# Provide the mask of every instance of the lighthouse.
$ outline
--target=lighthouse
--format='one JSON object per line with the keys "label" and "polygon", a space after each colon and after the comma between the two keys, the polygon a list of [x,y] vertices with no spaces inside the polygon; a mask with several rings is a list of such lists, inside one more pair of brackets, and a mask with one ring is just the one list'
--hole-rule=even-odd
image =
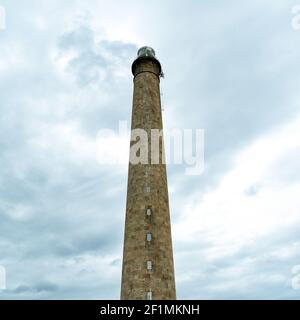
{"label": "lighthouse", "polygon": [[[171,300],[176,299],[175,279],[174,270],[170,215],[166,165],[164,159],[163,134],[158,144],[158,156],[153,162],[153,154],[154,146],[151,140],[151,132],[158,130],[162,133],[163,127],[160,88],[160,82],[162,75],[162,67],[153,49],[149,47],[142,47],[138,52],[137,56],[132,65],[133,83],[134,84],[131,126],[132,131],[139,129],[146,133],[148,138],[146,148],[148,157],[147,161],[135,162],[129,161],[124,240],[121,287],[121,300]],[[131,140],[130,147],[130,160],[137,149],[132,147],[136,141]]]}

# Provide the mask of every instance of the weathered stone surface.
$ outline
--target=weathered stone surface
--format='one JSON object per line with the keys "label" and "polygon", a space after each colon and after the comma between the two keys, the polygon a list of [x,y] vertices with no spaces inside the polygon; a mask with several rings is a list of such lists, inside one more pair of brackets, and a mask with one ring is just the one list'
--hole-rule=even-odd
{"label": "weathered stone surface", "polygon": [[[121,299],[130,300],[146,300],[148,290],[152,292],[152,299],[161,299],[165,300],[176,299],[170,219],[166,167],[161,160],[159,164],[139,164],[135,165],[129,164],[124,244],[122,277],[121,294]],[[142,128],[150,132],[150,129],[163,129],[162,120],[160,94],[160,68],[154,59],[139,59],[134,68],[134,86],[132,120],[131,129]],[[152,262],[152,271],[147,271],[147,260]],[[152,233],[152,240],[147,242],[147,233]],[[150,217],[146,214],[147,208],[151,208],[152,213]],[[160,160],[164,151],[161,145],[160,152]],[[149,142],[149,159],[151,151]],[[150,187],[150,192],[147,192],[147,187]]]}

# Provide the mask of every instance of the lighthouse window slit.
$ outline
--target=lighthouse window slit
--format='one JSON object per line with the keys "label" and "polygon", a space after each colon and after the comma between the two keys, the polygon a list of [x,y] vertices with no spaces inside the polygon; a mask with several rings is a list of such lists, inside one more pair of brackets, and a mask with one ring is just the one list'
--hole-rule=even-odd
{"label": "lighthouse window slit", "polygon": [[147,298],[147,300],[152,300],[152,291],[150,291],[152,290],[148,291],[146,296]]}
{"label": "lighthouse window slit", "polygon": [[152,271],[152,262],[153,261],[149,260],[147,262],[147,269],[148,271]]}
{"label": "lighthouse window slit", "polygon": [[151,208],[147,208],[146,213],[149,218],[152,214],[152,209]]}
{"label": "lighthouse window slit", "polygon": [[152,241],[152,233],[147,233],[147,241],[150,242]]}

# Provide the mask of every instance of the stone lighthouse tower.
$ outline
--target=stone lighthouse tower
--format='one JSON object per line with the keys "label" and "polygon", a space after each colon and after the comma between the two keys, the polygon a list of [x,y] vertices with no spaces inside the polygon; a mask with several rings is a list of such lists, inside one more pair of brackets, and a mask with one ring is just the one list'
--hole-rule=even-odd
{"label": "stone lighthouse tower", "polygon": [[160,95],[160,78],[162,74],[161,64],[155,56],[154,50],[149,47],[143,47],[138,51],[138,55],[132,66],[132,71],[134,79],[133,107],[131,129],[142,129],[146,131],[149,139],[147,143],[148,163],[129,164],[125,229],[122,276],[121,293],[121,300],[165,300],[176,299],[170,219],[166,167],[164,163],[164,153],[162,139],[158,143],[159,161],[154,163],[151,153],[151,129],[163,130]]}

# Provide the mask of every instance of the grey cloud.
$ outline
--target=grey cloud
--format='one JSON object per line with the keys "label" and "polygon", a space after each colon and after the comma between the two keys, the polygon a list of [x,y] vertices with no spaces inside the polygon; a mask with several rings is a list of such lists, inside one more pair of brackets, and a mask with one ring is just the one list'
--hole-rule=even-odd
{"label": "grey cloud", "polygon": [[39,283],[32,287],[31,287],[27,285],[21,285],[16,288],[11,292],[15,293],[20,294],[31,292],[30,293],[38,292],[36,293],[45,292],[54,292],[58,290],[58,286],[52,283],[46,282],[42,283]]}
{"label": "grey cloud", "polygon": [[118,61],[125,65],[129,65],[131,59],[136,53],[137,48],[134,44],[130,44],[119,41],[110,41],[104,40],[96,42],[94,33],[88,26],[79,26],[78,28],[68,33],[63,35],[59,41],[59,45],[62,54],[71,50],[76,51],[76,56],[71,59],[66,69],[75,75],[79,84],[83,87],[92,83],[99,83],[104,84],[104,81],[112,81],[114,77],[115,68],[121,67],[117,65]]}
{"label": "grey cloud", "polygon": [[[188,294],[178,298],[204,299],[297,299],[297,291],[293,290],[291,286],[291,282],[292,276],[291,271],[293,266],[299,264],[300,258],[300,253],[283,258],[273,254],[279,250],[290,250],[298,240],[299,226],[296,226],[283,229],[275,233],[256,239],[255,242],[243,247],[237,252],[230,255],[223,256],[213,262],[208,262],[203,251],[212,248],[209,243],[201,244],[197,244],[198,250],[193,252],[181,251],[177,257],[177,266],[179,273],[183,275],[185,270],[189,270],[190,277],[179,281],[177,285],[179,292],[188,292]],[[237,269],[237,273],[234,272],[235,268]]]}
{"label": "grey cloud", "polygon": [[[1,164],[0,185],[1,196],[0,203],[0,212],[1,218],[0,231],[1,265],[5,265],[8,273],[8,290],[1,292],[1,298],[28,298],[33,297],[46,298],[80,296],[70,284],[65,284],[63,289],[59,290],[61,283],[59,279],[54,282],[41,282],[44,273],[51,275],[69,273],[69,267],[59,268],[69,259],[77,260],[76,265],[84,262],[82,257],[88,255],[97,259],[98,254],[103,257],[120,255],[122,238],[124,209],[123,208],[126,178],[122,174],[105,172],[93,158],[88,163],[77,163],[71,156],[52,146],[44,148],[31,142],[37,138],[47,143],[42,137],[55,126],[67,124],[70,120],[81,121],[82,129],[92,140],[94,133],[106,123],[105,112],[110,116],[111,111],[99,112],[105,106],[99,97],[78,108],[79,103],[74,103],[67,84],[63,84],[44,55],[25,77],[21,68],[12,74],[4,74],[1,81],[2,95],[0,126]],[[113,57],[118,48],[129,52],[132,46],[123,42],[111,43],[104,40],[104,47],[112,56],[112,62],[104,58],[97,52],[93,55],[94,47],[101,44],[92,43],[93,31],[89,29],[90,35],[86,32],[79,38],[71,36],[69,42],[63,37],[65,44],[59,50],[66,50],[72,46],[78,53],[77,59],[70,67],[78,77],[85,76],[88,81],[94,81],[88,73],[82,74],[86,66],[94,71],[99,67],[108,69],[125,57],[117,55],[114,62]],[[102,292],[111,292],[112,288],[116,291],[117,281],[109,283],[104,279],[92,288],[90,284],[90,297],[97,296]],[[10,90],[16,78],[23,79],[24,86],[20,88],[18,95],[13,95]],[[122,189],[115,192],[112,200],[108,192],[118,184]],[[95,282],[81,273],[79,279],[85,279],[88,283]],[[26,59],[34,59],[31,50],[27,50]],[[105,82],[106,90],[112,90],[112,84]],[[85,53],[81,52],[80,47],[86,47]],[[121,96],[127,90],[121,89]],[[111,211],[121,213],[112,215]],[[114,101],[105,102],[114,105]],[[71,90],[78,90],[77,85]],[[41,92],[37,87],[44,87]],[[114,99],[120,99],[115,94]],[[102,277],[108,277],[102,272]],[[43,265],[46,260],[48,265]]]}
{"label": "grey cloud", "polygon": [[[9,290],[0,293],[0,298],[40,298],[44,299],[75,298],[119,298],[121,263],[126,187],[126,174],[102,168],[92,159],[80,162],[77,157],[57,147],[58,142],[50,139],[51,128],[77,123],[79,133],[89,139],[93,139],[99,129],[106,127],[116,129],[119,119],[130,120],[132,96],[132,80],[130,66],[138,45],[124,41],[113,41],[101,36],[99,41],[93,26],[83,23],[66,32],[65,19],[77,8],[73,1],[64,1],[58,5],[45,1],[45,9],[31,1],[25,4],[11,0],[6,4],[11,26],[1,34],[1,58],[6,46],[16,58],[7,71],[1,71],[0,88],[1,96],[0,111],[0,253],[0,264],[7,268]],[[146,44],[153,45],[164,68],[166,79],[162,80],[165,124],[185,128],[204,128],[206,133],[206,169],[201,177],[185,177],[183,167],[170,166],[168,170],[170,185],[174,186],[174,192],[170,198],[172,222],[179,223],[183,208],[195,192],[205,193],[215,188],[224,174],[234,166],[232,159],[236,152],[273,128],[289,121],[299,111],[298,94],[299,73],[297,69],[300,48],[298,44],[299,34],[290,29],[290,1],[281,6],[272,2],[253,1],[247,4],[230,1],[222,5],[166,1],[163,5],[159,1],[160,10],[148,2],[135,2],[125,5],[124,18],[132,18],[132,9],[136,10],[142,22],[137,33]],[[300,262],[298,254],[284,259],[270,255],[272,251],[291,247],[298,241],[299,231],[296,227],[263,238],[231,255],[212,262],[208,260],[205,252],[214,248],[207,233],[203,233],[202,241],[196,243],[174,242],[174,249],[178,298],[244,298],[298,298],[299,294],[285,284],[290,278],[290,268]],[[297,151],[282,158],[270,172],[277,172],[276,178],[287,183],[298,181],[297,170]],[[58,73],[58,59],[68,53],[72,54],[64,72],[74,78],[73,82]],[[101,22],[102,3],[91,1],[88,6],[92,16]],[[250,269],[246,268],[242,277],[227,273],[235,266],[244,266],[250,258]],[[40,30],[33,24],[38,16],[45,14],[46,30]],[[155,23],[147,24],[145,14],[156,17]],[[244,192],[253,196],[257,190],[254,185]],[[39,137],[41,145],[32,143]],[[120,185],[110,196],[109,191]],[[124,76],[120,76],[119,70],[124,70]],[[282,277],[277,281],[271,275]],[[53,50],[59,56],[52,57]]]}
{"label": "grey cloud", "polygon": [[245,190],[245,194],[249,196],[254,196],[259,192],[260,188],[260,186],[258,185],[253,185],[251,186]]}
{"label": "grey cloud", "polygon": [[[295,34],[289,27],[289,18],[286,14],[285,8],[269,5],[263,6],[257,2],[247,8],[247,12],[243,11],[242,4],[229,10],[227,5],[215,7],[208,6],[205,10],[198,11],[189,18],[186,27],[189,31],[189,46],[182,42],[186,32],[179,32],[177,25],[172,25],[178,32],[173,32],[180,40],[169,41],[161,44],[164,49],[161,54],[166,76],[166,80],[164,84],[164,96],[171,106],[167,106],[170,117],[174,111],[180,115],[176,118],[180,127],[188,127],[203,128],[205,132],[205,153],[206,169],[201,179],[191,179],[193,188],[197,186],[204,191],[207,187],[215,185],[221,175],[232,167],[232,157],[236,151],[250,143],[258,136],[268,131],[275,126],[291,120],[297,113],[299,109],[295,84],[299,82],[299,74],[295,68],[299,50],[294,41]],[[180,192],[184,192],[190,184],[190,178],[180,188]],[[261,19],[259,12],[264,9],[269,12]],[[279,40],[285,38],[284,47]],[[161,35],[166,40],[167,34]],[[226,12],[223,17],[222,12]]]}

